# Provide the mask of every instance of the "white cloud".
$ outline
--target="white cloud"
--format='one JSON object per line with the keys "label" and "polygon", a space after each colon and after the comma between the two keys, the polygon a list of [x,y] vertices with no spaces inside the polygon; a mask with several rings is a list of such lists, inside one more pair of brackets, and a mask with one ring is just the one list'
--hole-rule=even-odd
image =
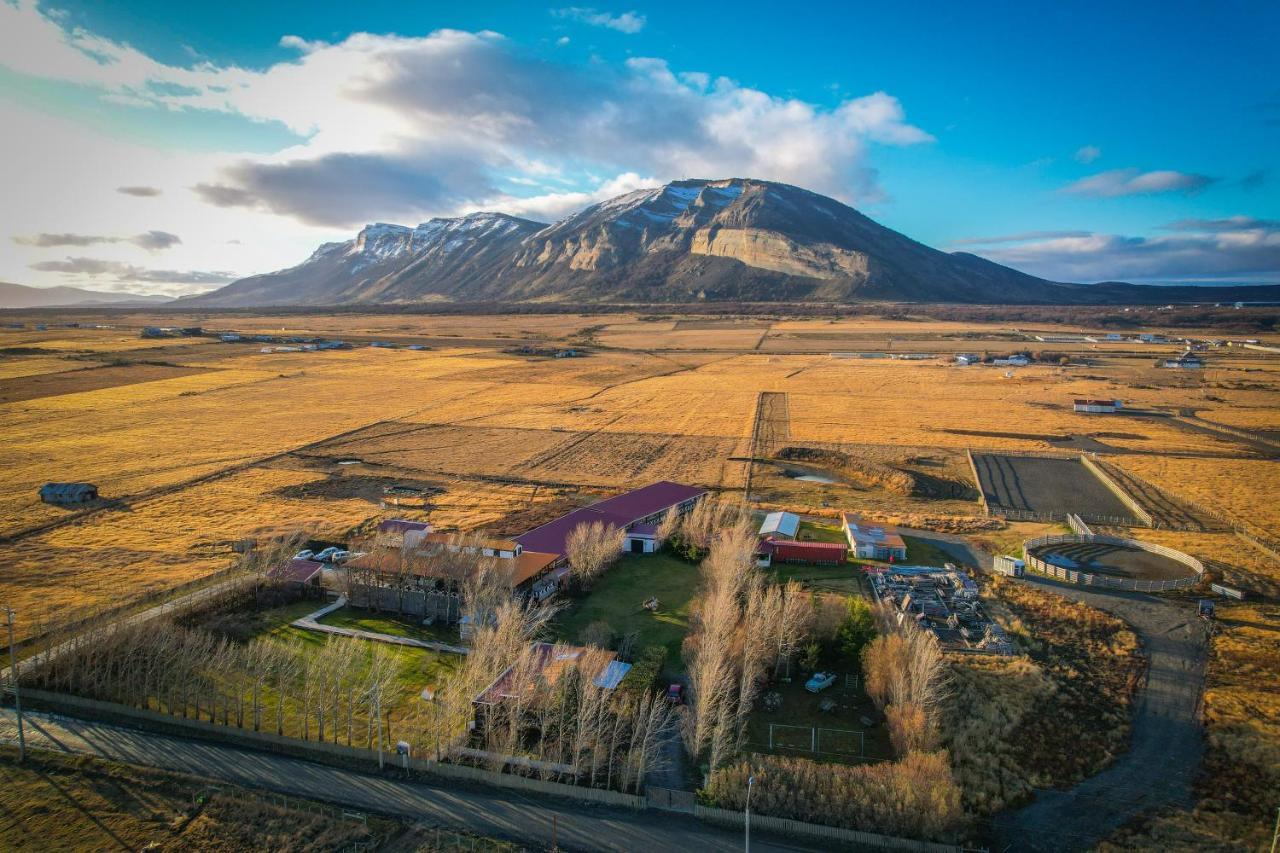
{"label": "white cloud", "polygon": [[1063,192],[1098,197],[1115,197],[1172,192],[1193,193],[1203,189],[1217,179],[1198,174],[1164,170],[1142,172],[1134,167],[1107,171],[1081,179],[1063,188]]}
{"label": "white cloud", "polygon": [[[882,197],[867,155],[871,145],[917,145],[933,138],[909,122],[899,100],[881,91],[828,107],[776,95],[700,71],[675,71],[657,57],[581,66],[538,59],[497,33],[444,30],[418,37],[356,33],[335,44],[286,36],[280,42],[296,55],[261,70],[201,62],[188,67],[168,66],[129,46],[74,28],[25,1],[15,6],[0,2],[0,64],[23,74],[78,84],[109,98],[174,112],[209,111],[282,124],[300,140],[270,155],[147,148],[90,131],[75,122],[0,102],[0,119],[20,150],[0,161],[0,178],[12,202],[0,209],[0,235],[79,233],[137,233],[159,228],[184,235],[170,256],[185,268],[255,272],[296,263],[320,240],[340,237],[369,220],[413,222],[487,208],[552,219],[623,188],[687,177],[754,177],[794,183],[856,205]],[[27,246],[21,258],[0,260],[0,277],[14,278],[48,257]],[[141,265],[128,243],[104,246],[104,259]],[[243,246],[229,251],[227,241],[246,237]]]}
{"label": "white cloud", "polygon": [[628,34],[638,34],[648,22],[644,15],[634,11],[628,11],[617,15],[587,7],[566,7],[552,10],[553,16],[572,20],[593,26],[606,28]]}
{"label": "white cloud", "polygon": [[997,247],[973,250],[984,257],[1051,280],[1092,282],[1106,280],[1171,282],[1184,281],[1253,281],[1280,282],[1280,223],[1246,217],[1215,220],[1181,220],[1165,227],[1179,233],[1155,238],[1077,232],[1038,239],[1033,235],[1011,235],[1012,240],[1022,238],[1016,245],[1003,246],[1004,238],[987,238],[987,243]]}
{"label": "white cloud", "polygon": [[1079,163],[1088,164],[1093,162],[1101,157],[1102,152],[1099,147],[1092,145],[1087,145],[1078,149],[1075,153],[1074,157]]}

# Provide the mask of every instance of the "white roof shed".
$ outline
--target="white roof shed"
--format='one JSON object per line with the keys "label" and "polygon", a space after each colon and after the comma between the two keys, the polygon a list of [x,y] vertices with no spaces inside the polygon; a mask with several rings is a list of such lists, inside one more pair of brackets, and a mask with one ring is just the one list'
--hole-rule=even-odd
{"label": "white roof shed", "polygon": [[778,511],[766,515],[758,534],[763,536],[768,535],[780,536],[794,539],[798,532],[800,521],[799,515],[786,512]]}

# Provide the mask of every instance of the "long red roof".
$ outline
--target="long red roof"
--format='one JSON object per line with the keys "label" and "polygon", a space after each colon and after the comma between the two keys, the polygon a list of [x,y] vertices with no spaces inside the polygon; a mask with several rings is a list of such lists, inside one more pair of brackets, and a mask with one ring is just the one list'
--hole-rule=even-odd
{"label": "long red roof", "polygon": [[563,555],[565,551],[564,543],[570,532],[580,525],[600,521],[606,524],[624,528],[639,520],[663,511],[684,502],[704,495],[707,490],[668,481],[661,481],[633,491],[606,499],[580,509],[533,529],[515,539],[527,550]]}

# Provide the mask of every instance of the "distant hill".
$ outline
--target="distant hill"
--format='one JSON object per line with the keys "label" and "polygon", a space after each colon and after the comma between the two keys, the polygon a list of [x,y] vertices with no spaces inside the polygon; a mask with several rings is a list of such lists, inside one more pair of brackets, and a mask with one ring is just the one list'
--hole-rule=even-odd
{"label": "distant hill", "polygon": [[677,181],[658,188],[635,191],[589,207],[550,226],[491,212],[453,219],[436,219],[413,228],[383,224],[368,225],[354,240],[323,245],[305,262],[289,269],[243,279],[211,293],[183,300],[197,306],[228,307],[489,301],[685,303],[703,301],[879,301],[1030,304],[1155,303],[1172,300],[1276,299],[1280,289],[1168,288],[1122,284],[1084,285],[1046,281],[970,254],[941,252],[885,227],[836,200],[790,185],[751,179]]}
{"label": "distant hill", "polygon": [[27,286],[8,282],[0,282],[0,309],[37,308],[47,307],[138,304],[143,305],[155,305],[173,301],[170,297],[116,292],[102,292],[66,286],[44,288]]}

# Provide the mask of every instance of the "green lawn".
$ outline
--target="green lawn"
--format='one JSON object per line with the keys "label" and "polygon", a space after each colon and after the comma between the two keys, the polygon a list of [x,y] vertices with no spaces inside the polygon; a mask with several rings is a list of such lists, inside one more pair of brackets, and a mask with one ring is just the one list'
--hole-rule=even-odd
{"label": "green lawn", "polygon": [[[632,631],[639,632],[638,649],[648,645],[664,645],[668,648],[667,670],[675,674],[683,671],[680,649],[689,623],[689,603],[699,582],[698,567],[666,553],[625,556],[601,578],[584,598],[577,601],[555,621],[556,638],[568,642],[580,642],[583,630],[591,623],[600,620],[607,622],[617,637]],[[643,602],[651,597],[657,597],[659,605],[656,613],[643,609]]]}
{"label": "green lawn", "polygon": [[[805,691],[804,685],[809,673],[798,674],[794,681],[779,683],[765,689],[764,693],[777,692],[783,697],[780,709],[772,712],[765,710],[762,695],[748,721],[746,751],[810,758],[818,761],[856,763],[867,758],[882,759],[893,757],[884,724],[867,727],[859,719],[864,715],[876,720],[872,704],[858,685],[846,685],[843,671],[835,684],[817,695]],[[832,711],[822,711],[819,704],[826,699],[833,699],[837,705]],[[770,748],[770,727],[773,723],[774,747]],[[850,670],[856,674],[860,668],[855,664]],[[821,752],[811,751],[816,744]],[[861,737],[848,732],[862,732]],[[864,754],[857,754],[860,745]]]}
{"label": "green lawn", "polygon": [[[323,601],[309,600],[242,614],[236,626],[238,638],[244,641],[257,637],[264,637],[283,644],[290,643],[304,654],[317,652],[327,641],[329,635],[291,626],[291,622],[313,612],[323,606]],[[408,713],[425,686],[440,684],[456,670],[461,660],[460,656],[425,649],[381,643],[383,648],[391,652],[400,664],[398,683],[400,698],[392,712],[393,718]],[[359,627],[384,633],[404,633],[413,627],[380,615],[371,617],[374,621],[363,624],[353,624],[366,616],[359,611],[351,611],[350,622],[341,622],[325,617],[324,624],[341,624],[345,627]],[[347,608],[330,615],[343,619]],[[349,642],[367,643],[371,641],[353,639]],[[289,723],[296,727],[296,721],[290,719]],[[394,626],[397,630],[385,630]]]}
{"label": "green lawn", "polygon": [[425,641],[440,642],[456,645],[461,644],[457,627],[438,623],[429,626],[421,624],[420,620],[410,617],[387,613],[378,613],[347,606],[326,615],[319,620],[321,624],[410,638]]}

